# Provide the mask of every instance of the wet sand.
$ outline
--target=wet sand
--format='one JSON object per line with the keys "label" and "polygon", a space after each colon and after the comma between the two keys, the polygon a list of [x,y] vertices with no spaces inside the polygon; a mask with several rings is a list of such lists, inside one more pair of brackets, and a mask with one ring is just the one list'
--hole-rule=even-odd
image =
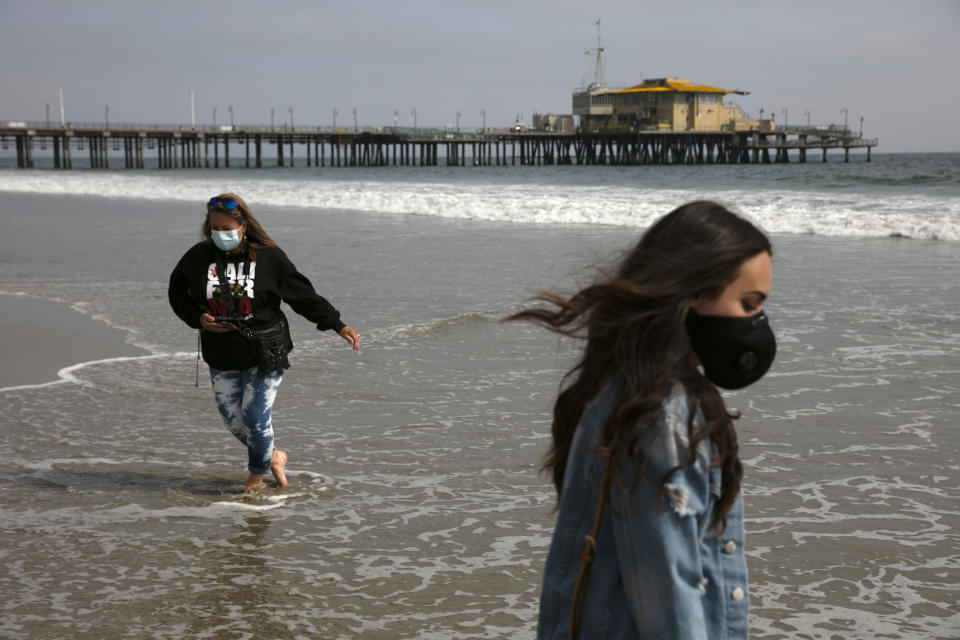
{"label": "wet sand", "polygon": [[146,355],[146,351],[125,342],[125,333],[74,310],[64,303],[21,296],[0,294],[0,359],[5,364],[0,370],[0,388],[48,383],[58,380],[57,372],[64,368],[81,363],[113,357]]}
{"label": "wet sand", "polygon": [[[0,445],[13,462],[0,471],[0,638],[182,638],[299,637],[344,639],[445,638],[534,638],[544,560],[555,521],[553,486],[536,469],[549,444],[551,405],[576,346],[532,326],[497,323],[536,289],[567,291],[590,276],[588,269],[636,239],[633,229],[516,225],[343,211],[264,208],[259,218],[299,267],[361,333],[361,353],[291,312],[296,348],[272,415],[277,444],[290,453],[289,488],[243,494],[247,452],[224,427],[207,382],[196,385],[196,334],[171,313],[165,296],[173,262],[197,239],[200,213],[184,203],[12,194],[0,198],[5,237],[3,290],[68,301],[113,318],[155,355],[79,369],[76,383],[0,393]],[[960,621],[956,560],[960,555],[960,434],[955,427],[960,407],[960,312],[957,308],[960,253],[952,242],[776,235],[774,285],[768,311],[780,342],[771,375],[728,401],[744,413],[738,424],[743,462],[753,640],[860,638],[957,640]],[[252,171],[227,174],[252,192],[262,178]],[[68,322],[47,334],[85,336]],[[132,183],[156,192],[151,172]],[[109,357],[124,345],[110,342],[95,358]]]}

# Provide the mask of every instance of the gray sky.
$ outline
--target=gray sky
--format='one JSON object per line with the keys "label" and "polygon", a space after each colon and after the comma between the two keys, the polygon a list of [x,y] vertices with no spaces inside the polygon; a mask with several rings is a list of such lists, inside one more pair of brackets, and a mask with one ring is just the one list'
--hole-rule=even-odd
{"label": "gray sky", "polygon": [[847,107],[851,129],[864,117],[864,135],[881,138],[879,151],[960,151],[960,0],[734,1],[643,2],[544,0],[445,0],[328,2],[284,1],[267,2],[95,0],[0,0],[0,120],[45,120],[48,101],[53,121],[59,121],[57,87],[63,86],[68,122],[102,122],[107,103],[111,122],[190,123],[188,90],[195,90],[199,123],[210,123],[215,106],[219,125],[228,121],[227,107],[232,104],[237,123],[266,124],[274,107],[277,123],[289,119],[288,107],[293,106],[296,124],[331,125],[333,108],[339,109],[338,125],[352,125],[354,106],[361,125],[390,125],[398,108],[400,126],[412,126],[415,107],[421,127],[453,124],[460,109],[462,128],[479,127],[482,108],[489,126],[507,126],[521,112],[528,123],[532,112],[570,113],[572,89],[592,77],[592,59],[583,53],[596,43],[595,21],[601,18],[608,84],[626,86],[651,77],[680,76],[708,85],[750,91],[750,96],[730,96],[755,118],[762,107],[782,124],[786,108],[788,123],[804,123],[809,109],[812,124],[843,123],[842,108]]}

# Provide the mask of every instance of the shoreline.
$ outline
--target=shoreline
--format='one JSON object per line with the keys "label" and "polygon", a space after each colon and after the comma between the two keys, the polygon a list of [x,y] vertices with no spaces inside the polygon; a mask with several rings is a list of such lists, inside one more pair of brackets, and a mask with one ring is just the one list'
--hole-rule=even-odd
{"label": "shoreline", "polygon": [[114,358],[148,356],[149,352],[126,342],[124,332],[107,325],[71,308],[67,303],[0,292],[0,358],[8,365],[0,369],[0,390],[19,387],[38,387],[69,380],[59,375],[61,371],[92,362]]}

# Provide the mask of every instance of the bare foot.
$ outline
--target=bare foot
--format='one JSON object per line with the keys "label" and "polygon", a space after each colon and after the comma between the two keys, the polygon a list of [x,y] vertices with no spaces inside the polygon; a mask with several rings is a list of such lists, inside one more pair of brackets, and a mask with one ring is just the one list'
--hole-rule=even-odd
{"label": "bare foot", "polygon": [[250,474],[247,481],[245,492],[248,492],[262,488],[263,482],[262,483],[263,476],[260,474]]}
{"label": "bare foot", "polygon": [[287,486],[288,482],[284,472],[287,461],[287,456],[286,452],[277,449],[272,453],[271,471],[277,483],[277,486],[281,488]]}

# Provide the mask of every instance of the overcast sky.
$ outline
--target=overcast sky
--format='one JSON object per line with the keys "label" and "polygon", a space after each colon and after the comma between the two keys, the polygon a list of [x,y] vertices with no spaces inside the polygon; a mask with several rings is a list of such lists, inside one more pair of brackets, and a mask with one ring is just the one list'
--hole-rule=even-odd
{"label": "overcast sky", "polygon": [[879,151],[960,151],[960,0],[706,1],[642,2],[542,0],[440,0],[329,2],[136,1],[0,0],[0,120],[45,120],[48,101],[52,120],[59,121],[58,87],[63,86],[67,121],[101,123],[108,103],[111,122],[190,123],[189,90],[194,89],[199,123],[209,124],[216,106],[218,124],[228,123],[228,105],[233,107],[237,124],[267,124],[273,107],[277,123],[287,120],[292,105],[296,124],[331,126],[333,108],[339,110],[338,125],[352,125],[355,106],[361,125],[390,125],[398,108],[400,126],[412,126],[414,108],[421,126],[453,124],[460,109],[462,128],[480,127],[483,108],[488,126],[507,126],[521,113],[528,123],[532,113],[570,113],[572,88],[592,79],[593,59],[583,52],[596,44],[595,20],[601,20],[608,84],[626,86],[651,77],[677,76],[713,86],[750,91],[749,96],[730,96],[751,116],[774,114],[778,123],[805,123],[807,110],[812,124],[842,123],[846,107],[853,130],[864,116],[864,136],[880,137]]}

